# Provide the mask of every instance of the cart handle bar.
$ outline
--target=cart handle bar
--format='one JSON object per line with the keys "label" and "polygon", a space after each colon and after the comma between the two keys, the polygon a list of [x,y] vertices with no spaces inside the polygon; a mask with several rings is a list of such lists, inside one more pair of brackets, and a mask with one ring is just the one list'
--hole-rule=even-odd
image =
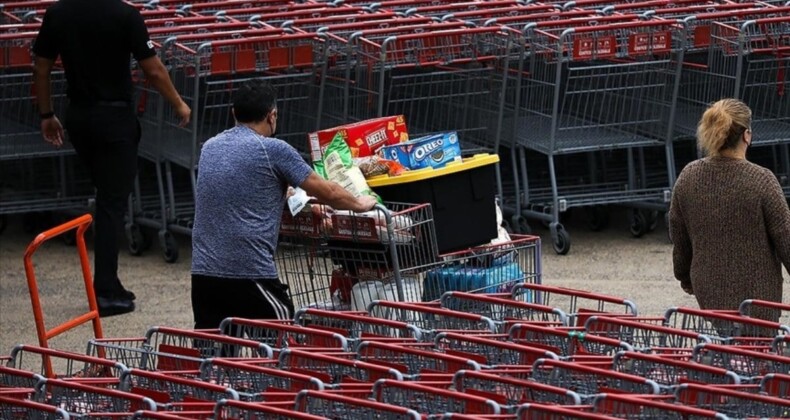
{"label": "cart handle bar", "polygon": [[[41,347],[48,348],[48,340],[88,322],[92,322],[94,334],[94,338],[103,338],[102,327],[93,286],[93,281],[88,254],[85,242],[84,234],[93,220],[91,214],[86,214],[41,233],[29,244],[24,254],[24,264],[39,343]],[[66,321],[49,330],[46,329],[35,270],[32,258],[34,253],[45,242],[76,228],[76,247],[78,252],[89,309],[86,313]],[[47,378],[54,376],[50,359],[45,357],[45,369]],[[100,352],[100,357],[105,357]]]}

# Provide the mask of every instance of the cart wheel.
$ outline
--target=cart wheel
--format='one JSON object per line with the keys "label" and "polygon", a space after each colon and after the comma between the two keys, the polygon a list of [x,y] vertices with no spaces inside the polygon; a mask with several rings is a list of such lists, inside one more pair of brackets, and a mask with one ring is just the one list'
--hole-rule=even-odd
{"label": "cart wheel", "polygon": [[165,232],[162,236],[162,247],[164,251],[163,254],[164,260],[168,263],[174,263],[178,260],[179,254],[179,246],[174,236],[170,232]]}
{"label": "cart wheel", "polygon": [[589,229],[593,231],[600,231],[606,228],[609,224],[610,219],[610,215],[608,209],[602,206],[587,207],[588,225]]}
{"label": "cart wheel", "polygon": [[513,226],[515,233],[520,234],[529,234],[532,232],[531,228],[528,223],[526,218],[520,215],[518,216],[513,216],[511,222],[511,226]]}
{"label": "cart wheel", "polygon": [[127,229],[127,240],[129,253],[134,256],[139,256],[146,250],[150,248],[151,244],[151,238],[139,225],[133,224]]}
{"label": "cart wheel", "polygon": [[649,225],[647,219],[643,213],[635,209],[632,214],[632,218],[630,226],[630,231],[633,236],[638,238],[642,236],[648,232]]}
{"label": "cart wheel", "polygon": [[1,215],[0,216],[0,234],[3,233],[7,226],[7,215],[3,214]]}
{"label": "cart wheel", "polygon": [[557,232],[556,236],[553,236],[553,245],[555,252],[559,255],[565,255],[569,252],[571,243],[569,235],[562,225],[557,225]]}

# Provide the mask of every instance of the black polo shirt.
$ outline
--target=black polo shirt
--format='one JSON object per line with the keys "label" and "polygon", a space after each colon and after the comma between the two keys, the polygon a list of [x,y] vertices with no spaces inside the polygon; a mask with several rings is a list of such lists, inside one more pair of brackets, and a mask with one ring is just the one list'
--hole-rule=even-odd
{"label": "black polo shirt", "polygon": [[142,17],[134,7],[119,0],[61,0],[47,9],[41,28],[32,50],[37,56],[54,60],[60,55],[66,73],[68,98],[74,103],[91,104],[101,101],[132,101],[133,87],[131,77],[131,55],[138,61],[155,56],[155,52]]}

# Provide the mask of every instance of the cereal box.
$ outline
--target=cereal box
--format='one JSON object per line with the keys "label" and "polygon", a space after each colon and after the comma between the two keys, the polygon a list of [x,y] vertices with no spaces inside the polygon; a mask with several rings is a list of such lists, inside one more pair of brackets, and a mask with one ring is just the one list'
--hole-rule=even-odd
{"label": "cereal box", "polygon": [[387,146],[383,148],[380,154],[386,159],[396,160],[409,169],[436,168],[440,168],[444,166],[449,162],[461,159],[461,151],[460,146],[456,132],[448,132],[419,138],[395,145]]}
{"label": "cereal box", "polygon": [[349,145],[353,157],[364,157],[374,155],[382,146],[396,144],[408,140],[408,134],[405,119],[402,115],[392,116],[372,119],[310,133],[308,136],[310,149],[313,163],[321,161],[326,148],[337,133],[341,133],[345,141]]}

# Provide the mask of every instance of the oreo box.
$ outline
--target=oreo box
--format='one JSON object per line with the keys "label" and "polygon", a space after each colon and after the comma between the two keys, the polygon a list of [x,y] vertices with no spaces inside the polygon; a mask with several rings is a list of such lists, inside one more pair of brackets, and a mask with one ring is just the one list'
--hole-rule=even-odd
{"label": "oreo box", "polygon": [[461,160],[461,151],[458,137],[456,132],[448,132],[423,137],[393,145],[383,147],[381,150],[382,157],[392,160],[396,160],[409,169],[413,170],[427,168],[442,168],[449,162]]}

